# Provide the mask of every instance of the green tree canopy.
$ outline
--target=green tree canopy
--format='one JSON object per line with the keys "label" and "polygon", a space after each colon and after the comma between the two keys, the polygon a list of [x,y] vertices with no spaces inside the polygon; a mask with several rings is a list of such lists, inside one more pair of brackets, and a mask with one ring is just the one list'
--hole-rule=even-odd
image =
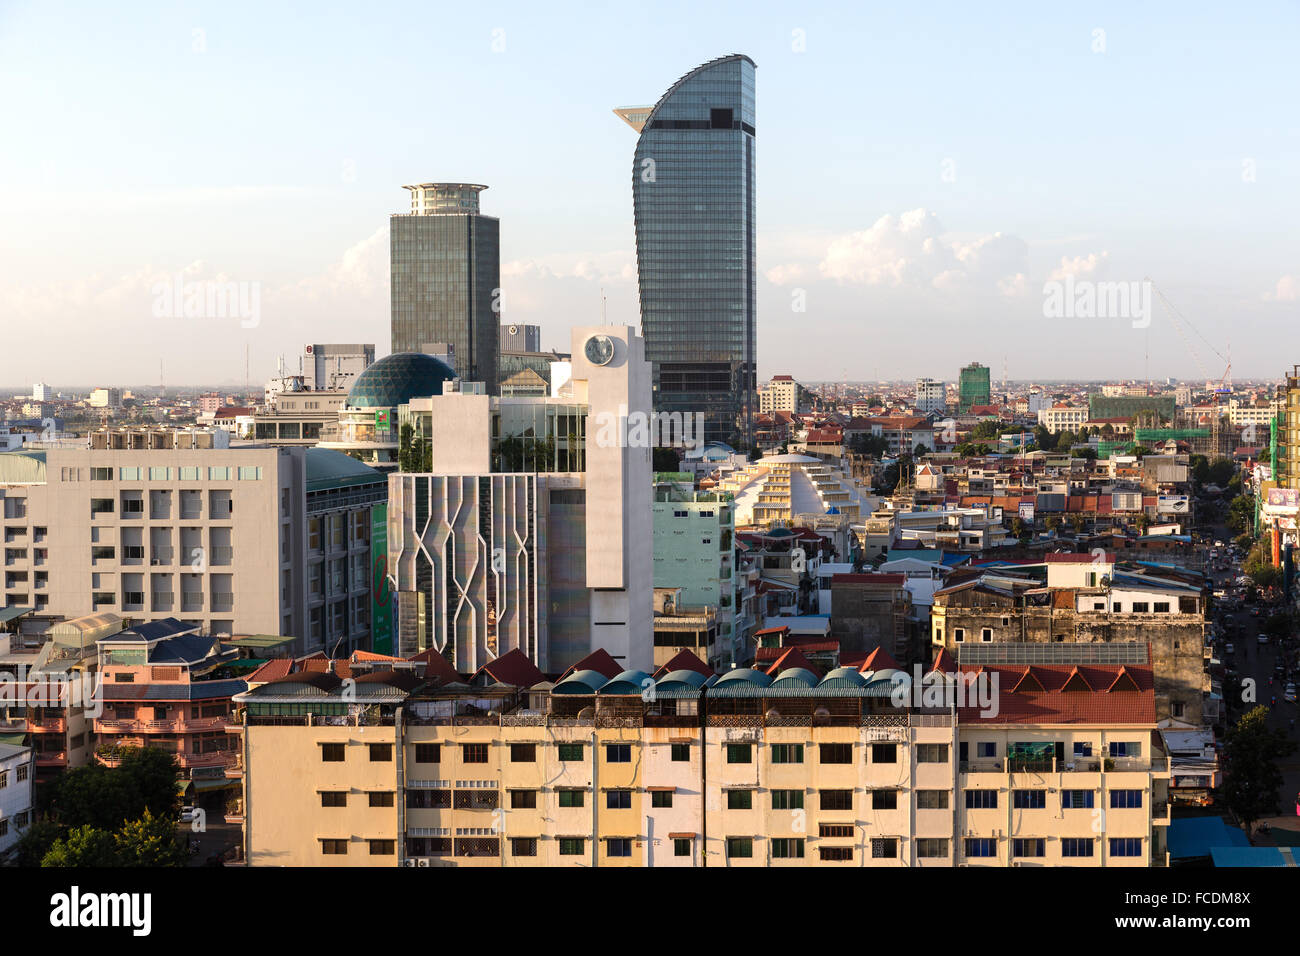
{"label": "green tree canopy", "polygon": [[1245,713],[1228,733],[1225,741],[1223,797],[1228,805],[1249,831],[1254,823],[1262,817],[1280,812],[1279,790],[1284,779],[1277,762],[1294,751],[1294,745],[1284,732],[1267,727],[1268,708],[1260,705]]}

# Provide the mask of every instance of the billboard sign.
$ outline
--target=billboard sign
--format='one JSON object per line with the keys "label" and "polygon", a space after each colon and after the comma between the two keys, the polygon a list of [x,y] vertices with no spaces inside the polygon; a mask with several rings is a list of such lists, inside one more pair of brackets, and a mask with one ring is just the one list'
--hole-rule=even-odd
{"label": "billboard sign", "polygon": [[1028,523],[1032,523],[1035,519],[1035,503],[1031,501],[1029,502],[1020,502],[1018,508],[1018,514],[1019,518]]}
{"label": "billboard sign", "polygon": [[1271,514],[1288,514],[1293,515],[1300,510],[1300,490],[1283,488],[1273,488],[1268,490],[1264,510]]}
{"label": "billboard sign", "polygon": [[1163,514],[1187,514],[1190,510],[1190,500],[1188,495],[1159,495],[1157,501],[1157,512]]}

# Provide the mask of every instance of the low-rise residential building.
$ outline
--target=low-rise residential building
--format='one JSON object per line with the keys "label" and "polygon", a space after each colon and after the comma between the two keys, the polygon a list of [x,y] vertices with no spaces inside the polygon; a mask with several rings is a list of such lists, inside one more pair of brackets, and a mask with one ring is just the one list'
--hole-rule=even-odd
{"label": "low-rise residential building", "polygon": [[11,853],[33,818],[34,797],[34,753],[31,747],[0,741],[0,862],[4,861]]}

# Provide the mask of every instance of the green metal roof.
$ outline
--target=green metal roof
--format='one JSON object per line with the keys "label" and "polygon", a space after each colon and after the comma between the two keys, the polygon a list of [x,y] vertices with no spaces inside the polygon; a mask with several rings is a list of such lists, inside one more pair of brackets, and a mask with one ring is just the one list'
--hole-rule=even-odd
{"label": "green metal roof", "polygon": [[245,635],[226,640],[222,640],[222,644],[251,649],[269,649],[292,643],[296,638],[276,635]]}
{"label": "green metal roof", "polygon": [[360,374],[353,383],[345,407],[354,409],[377,408],[395,408],[417,397],[421,398],[443,394],[444,383],[456,378],[454,370],[444,362],[428,354],[413,352],[392,353],[373,363]]}
{"label": "green metal roof", "polygon": [[575,672],[552,688],[552,694],[593,694],[608,682],[602,674],[593,670],[581,670]]}
{"label": "green metal roof", "polygon": [[25,607],[9,606],[11,607],[0,608],[0,624],[5,624],[17,618],[33,611],[34,607]]}
{"label": "green metal roof", "polygon": [[312,492],[387,481],[380,472],[342,452],[323,448],[311,447],[306,449],[306,471],[307,491]]}

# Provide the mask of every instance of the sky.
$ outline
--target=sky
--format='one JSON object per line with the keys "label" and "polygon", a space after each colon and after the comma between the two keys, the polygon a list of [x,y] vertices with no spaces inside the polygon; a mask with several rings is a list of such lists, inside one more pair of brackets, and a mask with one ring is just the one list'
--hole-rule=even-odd
{"label": "sky", "polygon": [[[1013,379],[1219,379],[1230,354],[1234,378],[1274,378],[1300,360],[1300,59],[1297,3],[1217,4],[507,3],[35,3],[0,1],[0,384],[238,384],[263,381],[310,342],[372,342],[389,351],[387,218],[410,207],[403,183],[458,181],[487,184],[482,212],[501,218],[503,322],[540,324],[544,346],[568,350],[570,326],[608,321],[638,325],[631,181],[636,135],[611,109],[653,103],[678,77],[711,58],[740,51],[757,62],[758,378],[790,373],[803,380],[953,379],[961,365],[978,360]],[[1156,298],[1140,317],[1049,309],[1049,283],[1134,283],[1149,278],[1182,318],[1175,321]],[[237,283],[249,308],[240,316],[188,316],[167,304],[167,292],[188,282]]]}

